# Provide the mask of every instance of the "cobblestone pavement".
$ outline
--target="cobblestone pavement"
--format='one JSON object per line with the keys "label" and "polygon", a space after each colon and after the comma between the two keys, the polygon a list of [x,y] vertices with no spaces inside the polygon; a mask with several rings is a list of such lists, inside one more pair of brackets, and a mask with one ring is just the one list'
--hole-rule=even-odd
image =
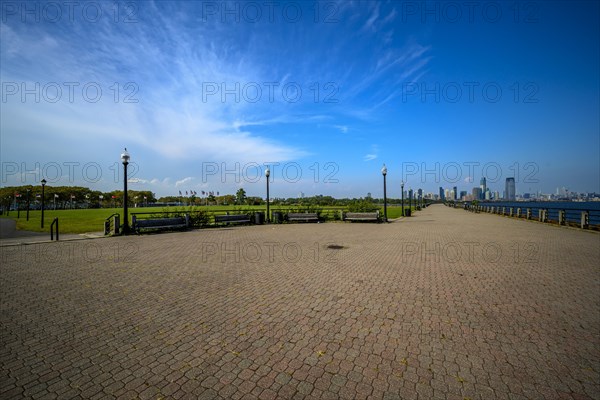
{"label": "cobblestone pavement", "polygon": [[171,399],[313,398],[332,399],[600,399],[600,234],[436,206],[432,206],[415,216],[386,224],[340,223],[234,227],[165,234],[1,247],[0,275],[1,304],[0,398]]}

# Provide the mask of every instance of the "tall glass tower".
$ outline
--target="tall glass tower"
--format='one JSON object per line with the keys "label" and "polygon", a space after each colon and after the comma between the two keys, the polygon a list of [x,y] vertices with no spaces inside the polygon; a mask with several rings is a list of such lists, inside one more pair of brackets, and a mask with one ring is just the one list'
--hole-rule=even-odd
{"label": "tall glass tower", "polygon": [[512,201],[516,200],[516,195],[515,178],[513,177],[508,177],[510,178],[506,178],[505,187],[505,199],[511,201]]}
{"label": "tall glass tower", "polygon": [[482,196],[482,198],[483,200],[486,192],[487,187],[486,182],[486,178],[484,177],[483,176],[480,180],[480,185]]}

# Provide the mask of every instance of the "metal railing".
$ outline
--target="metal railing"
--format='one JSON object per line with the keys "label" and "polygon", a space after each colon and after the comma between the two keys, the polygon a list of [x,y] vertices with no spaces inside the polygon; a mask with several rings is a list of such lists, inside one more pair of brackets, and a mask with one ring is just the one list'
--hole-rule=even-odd
{"label": "metal railing", "polygon": [[106,218],[104,224],[104,235],[109,235],[112,229],[113,230],[114,228],[114,217],[116,216],[120,217],[120,214],[118,213],[113,213],[113,214]]}
{"label": "metal railing", "polygon": [[490,213],[505,216],[521,219],[534,220],[541,222],[549,223],[568,226],[576,226],[585,229],[589,229],[600,230],[600,210],[584,209],[575,209],[556,207],[545,207],[541,206],[535,207],[528,207],[489,205],[477,205],[465,204],[464,209],[469,211]]}

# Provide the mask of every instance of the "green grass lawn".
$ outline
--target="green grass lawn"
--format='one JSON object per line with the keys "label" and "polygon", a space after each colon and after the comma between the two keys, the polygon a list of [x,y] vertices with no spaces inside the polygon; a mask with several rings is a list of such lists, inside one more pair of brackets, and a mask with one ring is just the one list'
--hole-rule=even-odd
{"label": "green grass lawn", "polygon": [[[387,210],[388,219],[394,219],[402,216],[402,207],[398,206],[389,206],[388,205]],[[380,214],[383,215],[383,208],[381,208]],[[411,207],[411,208],[414,213],[415,208],[416,207]],[[405,206],[405,210],[406,209],[410,208],[407,206]]]}
{"label": "green grass lawn", "polygon": [[[26,211],[21,211],[18,220],[16,211],[11,211],[8,217],[4,214],[1,218],[10,218],[17,221],[17,229],[38,232],[49,232],[50,225],[55,217],[59,217],[60,233],[75,233],[102,232],[104,228],[104,222],[106,218],[115,213],[123,214],[122,208],[104,208],[102,209],[55,210],[45,210],[45,226],[43,230],[40,226],[41,211],[37,210],[31,210],[29,214],[29,221],[26,221]],[[267,208],[263,205],[261,206],[244,206],[240,207],[224,206],[207,206],[195,207],[195,209],[204,209],[214,212],[228,210],[258,210],[263,211]],[[187,207],[151,207],[147,208],[130,208],[128,213],[140,213],[144,212],[159,213],[163,211],[176,211],[187,210]],[[388,219],[393,219],[401,216],[401,207],[389,206],[387,209]],[[272,206],[270,210],[277,210],[295,208],[290,206]],[[344,207],[327,207],[327,209],[344,209]],[[383,207],[379,213],[383,214]]]}
{"label": "green grass lawn", "polygon": [[[29,216],[29,221],[26,221],[26,211],[21,211],[18,220],[16,211],[11,211],[8,217],[17,221],[17,229],[38,232],[49,232],[50,225],[55,217],[59,217],[59,227],[61,233],[73,233],[102,232],[104,229],[104,222],[107,217],[114,213],[122,213],[122,209],[103,208],[105,209],[54,210],[44,210],[45,222],[44,230],[40,227],[41,221],[41,211],[37,210],[30,211]],[[6,218],[5,214],[1,217]]]}

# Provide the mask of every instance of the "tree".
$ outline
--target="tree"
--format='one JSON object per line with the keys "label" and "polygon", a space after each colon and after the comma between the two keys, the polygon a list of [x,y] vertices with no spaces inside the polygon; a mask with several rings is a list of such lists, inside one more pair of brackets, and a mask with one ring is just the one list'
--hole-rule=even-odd
{"label": "tree", "polygon": [[264,202],[262,198],[254,196],[251,196],[246,198],[246,201],[248,205],[259,205],[264,204]]}
{"label": "tree", "polygon": [[228,195],[225,195],[217,197],[218,204],[219,203],[223,205],[231,205],[235,203],[236,197],[230,194],[226,194]]}
{"label": "tree", "polygon": [[240,188],[236,193],[236,200],[237,204],[244,204],[246,200],[246,193],[244,189],[242,188]]}

